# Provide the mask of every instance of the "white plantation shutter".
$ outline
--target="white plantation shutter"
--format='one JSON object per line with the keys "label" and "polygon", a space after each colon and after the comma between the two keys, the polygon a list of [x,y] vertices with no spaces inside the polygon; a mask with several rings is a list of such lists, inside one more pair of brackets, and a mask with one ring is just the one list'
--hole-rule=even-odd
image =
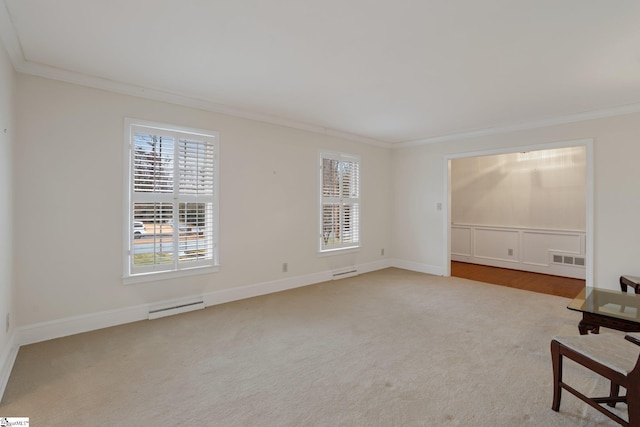
{"label": "white plantation shutter", "polygon": [[130,185],[130,200],[128,252],[128,270],[124,274],[130,276],[143,273],[175,271],[215,265],[217,261],[216,251],[217,227],[217,157],[218,143],[216,134],[195,133],[132,123],[129,148],[131,166]]}
{"label": "white plantation shutter", "polygon": [[321,202],[320,247],[321,251],[358,247],[360,243],[359,234],[360,206],[359,181],[360,177],[360,161],[358,157],[349,155],[321,153]]}
{"label": "white plantation shutter", "polygon": [[173,193],[173,170],[174,140],[167,136],[143,133],[138,132],[134,134],[134,166],[133,170],[134,186],[135,193]]}
{"label": "white plantation shutter", "polygon": [[209,196],[213,194],[214,189],[214,169],[215,147],[210,143],[193,139],[180,139],[178,144],[179,174],[179,190],[182,195],[196,195]]}
{"label": "white plantation shutter", "polygon": [[178,145],[178,167],[180,179],[177,185],[179,194],[179,206],[178,210],[179,224],[178,240],[180,257],[178,262],[190,266],[195,262],[202,260],[206,261],[213,259],[213,229],[212,225],[214,194],[214,166],[216,153],[214,145],[207,142],[195,139],[180,139]]}

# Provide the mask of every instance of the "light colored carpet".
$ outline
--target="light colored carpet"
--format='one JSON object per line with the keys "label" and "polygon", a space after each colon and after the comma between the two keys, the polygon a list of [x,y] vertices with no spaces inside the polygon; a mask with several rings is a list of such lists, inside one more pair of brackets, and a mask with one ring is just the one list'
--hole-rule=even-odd
{"label": "light colored carpet", "polygon": [[[201,311],[150,321],[144,321],[21,347],[0,410],[0,416],[28,416],[32,425],[63,426],[124,425],[245,426],[607,426],[615,424],[565,391],[560,413],[551,411],[552,375],[549,346],[552,335],[577,335],[578,314],[565,309],[569,299],[454,278],[442,278],[392,268],[355,277],[207,308]],[[565,378],[583,391],[607,393],[609,384],[576,365],[566,365]]]}

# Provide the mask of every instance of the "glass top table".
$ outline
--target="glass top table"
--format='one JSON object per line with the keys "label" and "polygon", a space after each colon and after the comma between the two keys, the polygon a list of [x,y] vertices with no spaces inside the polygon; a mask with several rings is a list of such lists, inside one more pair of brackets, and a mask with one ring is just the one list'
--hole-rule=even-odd
{"label": "glass top table", "polygon": [[640,295],[633,294],[620,291],[590,287],[585,287],[567,307],[568,309],[581,312],[583,317],[578,326],[580,334],[586,334],[589,332],[598,333],[600,326],[627,332],[640,332]]}

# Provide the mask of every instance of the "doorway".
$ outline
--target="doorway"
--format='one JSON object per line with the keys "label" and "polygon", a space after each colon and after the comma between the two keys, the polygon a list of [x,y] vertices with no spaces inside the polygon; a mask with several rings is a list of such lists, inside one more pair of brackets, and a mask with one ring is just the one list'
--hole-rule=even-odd
{"label": "doorway", "polygon": [[451,275],[451,261],[466,262],[482,265],[586,280],[587,286],[593,281],[593,194],[592,139],[479,152],[466,153],[445,157],[447,199],[445,219],[446,275]]}

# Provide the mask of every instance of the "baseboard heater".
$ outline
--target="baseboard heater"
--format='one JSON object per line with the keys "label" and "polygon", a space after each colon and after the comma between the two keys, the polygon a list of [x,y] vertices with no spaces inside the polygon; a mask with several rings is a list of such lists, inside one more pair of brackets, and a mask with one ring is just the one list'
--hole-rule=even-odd
{"label": "baseboard heater", "polygon": [[197,310],[206,308],[202,299],[201,298],[200,300],[188,302],[185,302],[178,304],[151,309],[149,310],[148,319],[151,320],[159,318],[178,314]]}
{"label": "baseboard heater", "polygon": [[353,267],[338,270],[334,270],[332,273],[332,280],[336,280],[349,277],[357,276],[358,272],[357,268]]}

